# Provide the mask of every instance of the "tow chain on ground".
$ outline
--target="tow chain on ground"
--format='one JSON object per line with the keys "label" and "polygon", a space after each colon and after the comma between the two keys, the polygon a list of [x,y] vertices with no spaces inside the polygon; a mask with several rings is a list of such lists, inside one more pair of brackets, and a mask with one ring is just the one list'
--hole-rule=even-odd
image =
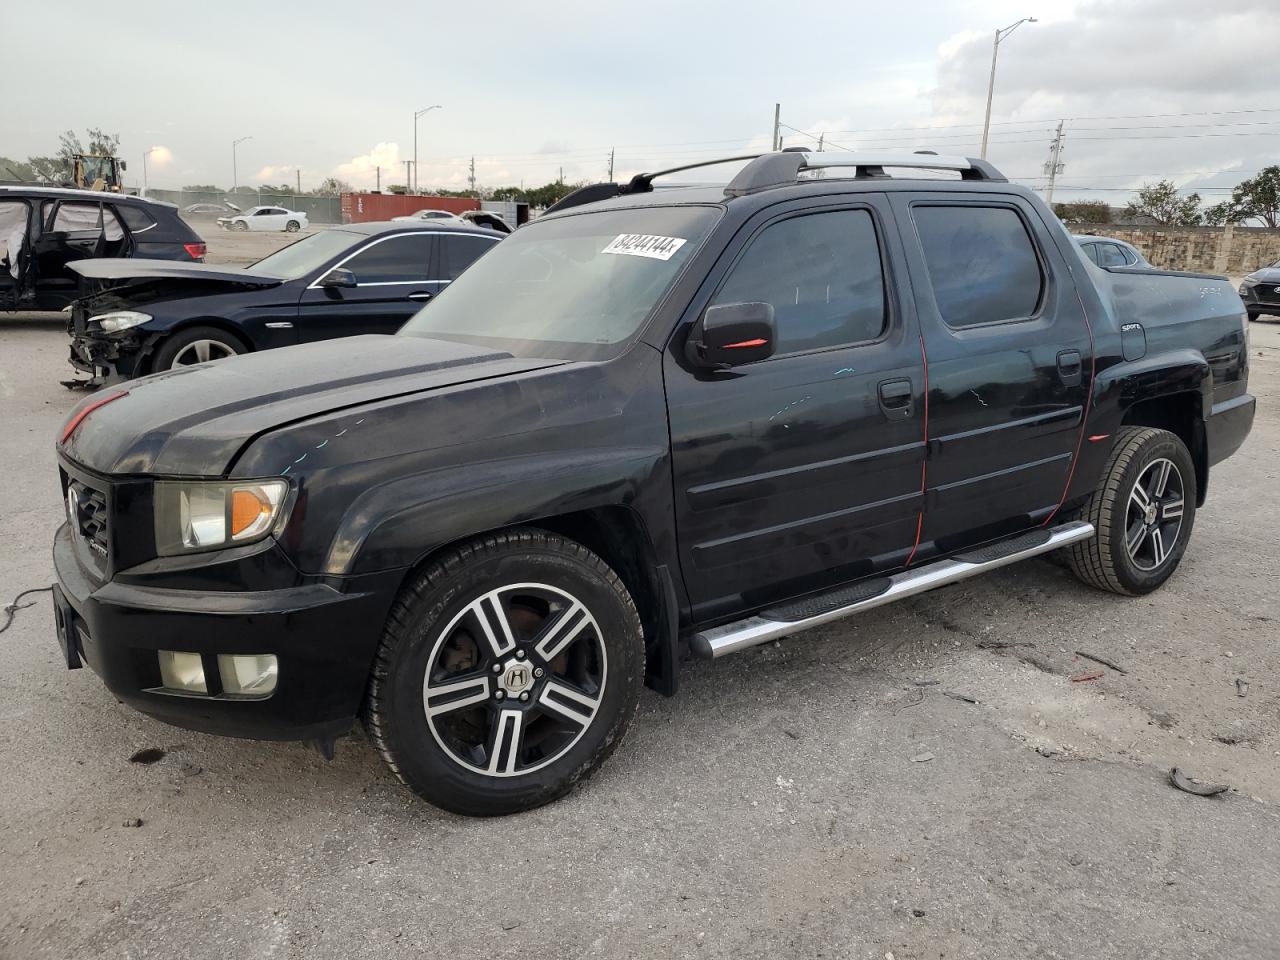
{"label": "tow chain on ground", "polygon": [[5,621],[0,627],[0,634],[4,633],[11,625],[18,611],[35,605],[34,602],[23,604],[19,603],[25,596],[47,592],[52,592],[53,586],[25,590],[19,593],[10,604],[4,607]]}

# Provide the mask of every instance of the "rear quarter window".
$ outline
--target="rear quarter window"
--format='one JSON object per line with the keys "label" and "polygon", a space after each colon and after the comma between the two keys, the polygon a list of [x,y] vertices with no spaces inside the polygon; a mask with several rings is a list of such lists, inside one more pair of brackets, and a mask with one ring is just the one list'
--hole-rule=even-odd
{"label": "rear quarter window", "polygon": [[1035,315],[1043,294],[1044,278],[1034,244],[1020,215],[1011,207],[956,205],[917,205],[912,210],[937,308],[945,323],[957,328],[1027,319]]}
{"label": "rear quarter window", "polygon": [[139,207],[122,205],[116,208],[116,212],[132,233],[136,234],[156,226],[157,222],[147,211]]}
{"label": "rear quarter window", "polygon": [[439,252],[439,264],[432,279],[441,280],[454,280],[477,259],[494,246],[497,241],[472,235],[444,235],[436,238]]}

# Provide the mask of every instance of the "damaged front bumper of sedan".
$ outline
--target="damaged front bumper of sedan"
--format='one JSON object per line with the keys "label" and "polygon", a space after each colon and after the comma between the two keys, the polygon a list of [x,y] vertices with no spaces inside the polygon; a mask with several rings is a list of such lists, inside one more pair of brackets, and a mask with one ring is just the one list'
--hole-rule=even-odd
{"label": "damaged front bumper of sedan", "polygon": [[[83,306],[78,303],[73,306],[68,332],[71,338],[68,360],[74,368],[89,375],[89,380],[62,381],[68,386],[94,388],[133,378],[142,372],[143,362],[151,350],[154,336],[140,327],[152,318],[148,315],[126,311],[119,311],[86,318]],[[113,322],[118,329],[107,330]]]}

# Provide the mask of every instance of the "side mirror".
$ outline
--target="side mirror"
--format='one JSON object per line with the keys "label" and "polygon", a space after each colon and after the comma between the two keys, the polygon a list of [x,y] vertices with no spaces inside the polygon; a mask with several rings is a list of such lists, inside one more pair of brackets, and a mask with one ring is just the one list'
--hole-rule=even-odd
{"label": "side mirror", "polygon": [[686,343],[686,357],[693,365],[713,369],[721,369],[761,361],[773,355],[775,348],[774,308],[771,304],[763,302],[744,302],[711,306],[693,326]]}
{"label": "side mirror", "polygon": [[357,284],[354,272],[344,268],[334,268],[325,275],[319,282],[319,286],[325,288],[355,288]]}

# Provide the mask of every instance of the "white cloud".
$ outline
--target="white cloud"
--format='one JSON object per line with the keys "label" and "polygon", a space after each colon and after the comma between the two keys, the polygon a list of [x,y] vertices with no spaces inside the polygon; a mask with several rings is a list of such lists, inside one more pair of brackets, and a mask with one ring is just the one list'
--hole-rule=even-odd
{"label": "white cloud", "polygon": [[338,165],[334,170],[334,176],[358,187],[373,187],[376,183],[380,167],[383,186],[389,183],[401,183],[405,177],[404,159],[400,155],[400,148],[396,142],[380,142],[366,154],[354,157],[349,161]]}
{"label": "white cloud", "polygon": [[167,146],[157,145],[150,148],[147,158],[149,165],[156,167],[164,167],[173,161],[173,153]]}
{"label": "white cloud", "polygon": [[294,176],[296,168],[291,165],[285,164],[281,165],[265,165],[254,175],[254,179],[259,182],[269,182],[278,183]]}

